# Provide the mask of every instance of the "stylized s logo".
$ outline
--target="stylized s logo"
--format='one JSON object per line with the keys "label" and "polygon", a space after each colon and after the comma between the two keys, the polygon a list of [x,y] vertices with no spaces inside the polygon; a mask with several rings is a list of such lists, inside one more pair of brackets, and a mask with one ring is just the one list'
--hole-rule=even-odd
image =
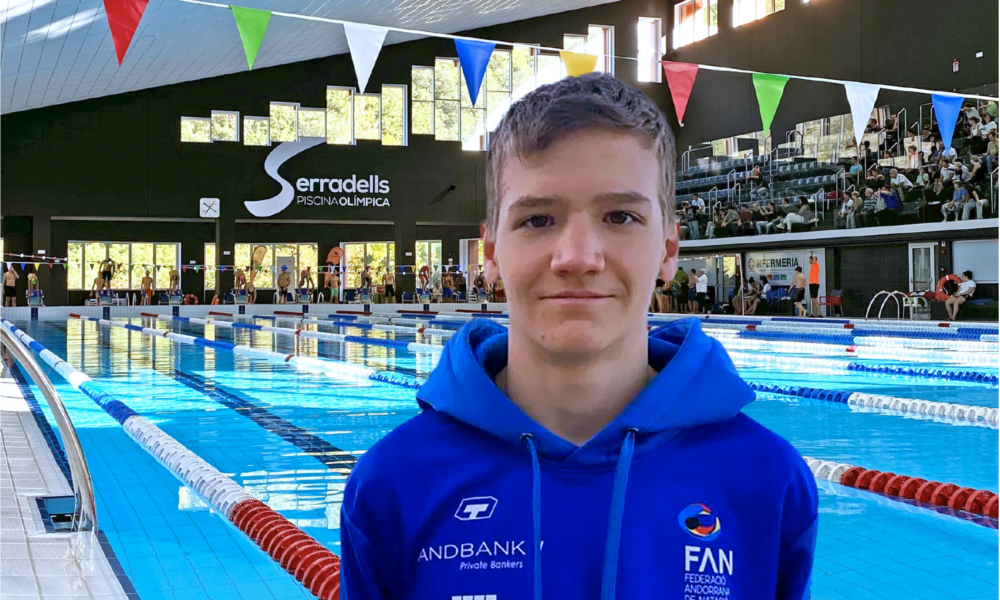
{"label": "stylized s logo", "polygon": [[289,206],[294,198],[294,189],[292,185],[278,174],[279,167],[289,159],[312,147],[325,142],[325,138],[306,138],[296,142],[285,142],[276,147],[267,157],[264,164],[264,169],[267,174],[281,185],[281,191],[276,195],[267,199],[243,202],[247,209],[254,215],[258,217],[267,217],[277,214]]}

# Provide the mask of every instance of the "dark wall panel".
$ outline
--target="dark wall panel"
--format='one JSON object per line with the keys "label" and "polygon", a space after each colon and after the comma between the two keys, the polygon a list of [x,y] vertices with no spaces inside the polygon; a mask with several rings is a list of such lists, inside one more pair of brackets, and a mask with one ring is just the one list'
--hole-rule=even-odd
{"label": "dark wall panel", "polygon": [[[843,290],[845,316],[864,317],[869,301],[881,290],[909,290],[908,244],[887,244],[837,248],[834,249],[834,288]],[[896,304],[890,302],[894,309]]]}

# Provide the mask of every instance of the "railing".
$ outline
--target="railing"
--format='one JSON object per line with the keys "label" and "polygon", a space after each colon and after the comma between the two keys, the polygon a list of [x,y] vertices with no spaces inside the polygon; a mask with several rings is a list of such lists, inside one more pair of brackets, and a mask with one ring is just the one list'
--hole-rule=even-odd
{"label": "railing", "polygon": [[865,321],[870,320],[870,311],[875,302],[883,295],[885,295],[884,299],[875,318],[877,320],[881,320],[884,307],[890,298],[891,299],[895,300],[897,307],[897,318],[902,321],[903,317],[903,304],[900,303],[899,296],[906,298],[906,294],[902,292],[896,291],[891,292],[883,290],[876,294],[871,301],[866,311]]}
{"label": "railing", "polygon": [[990,192],[990,207],[991,213],[995,216],[997,215],[998,185],[1000,185],[1000,167],[996,167],[990,172],[988,176]]}
{"label": "railing", "polygon": [[13,336],[6,327],[0,327],[0,341],[2,345],[25,370],[45,398],[55,418],[59,433],[64,445],[72,477],[76,500],[73,518],[73,530],[78,531],[95,530],[98,524],[95,499],[92,481],[85,457],[73,424],[59,396],[47,376],[43,373],[35,360]]}
{"label": "railing", "polygon": [[925,106],[928,110],[928,124],[930,124],[933,131],[934,114],[933,107],[933,103],[926,103],[919,106],[918,122],[920,126],[921,132],[924,124],[924,114]]}
{"label": "railing", "polygon": [[696,148],[690,146],[681,156],[681,171],[687,171],[690,167],[690,157],[692,153],[708,149],[712,149],[712,145],[709,145]]}

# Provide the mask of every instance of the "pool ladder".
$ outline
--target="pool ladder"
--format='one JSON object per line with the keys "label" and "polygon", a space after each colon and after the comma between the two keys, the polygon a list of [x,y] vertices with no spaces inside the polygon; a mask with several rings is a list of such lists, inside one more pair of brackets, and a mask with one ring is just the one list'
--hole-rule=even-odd
{"label": "pool ladder", "polygon": [[81,531],[96,530],[98,525],[95,499],[92,480],[78,436],[66,409],[51,381],[40,368],[36,361],[12,335],[6,328],[0,328],[0,343],[25,370],[45,398],[54,416],[65,449],[73,483],[75,502],[71,525],[73,531]]}

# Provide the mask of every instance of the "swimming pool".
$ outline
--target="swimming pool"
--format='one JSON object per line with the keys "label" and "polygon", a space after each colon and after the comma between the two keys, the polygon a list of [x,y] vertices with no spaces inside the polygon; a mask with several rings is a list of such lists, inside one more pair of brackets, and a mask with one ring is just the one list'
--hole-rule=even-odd
{"label": "swimming pool", "polygon": [[[417,413],[413,389],[369,380],[340,377],[202,345],[179,344],[165,338],[73,318],[14,323],[79,370],[323,544],[339,554],[339,507],[347,474],[353,461],[387,432]],[[141,598],[310,598],[311,594],[141,448],[114,419],[46,367],[76,424],[94,478],[100,524]],[[811,598],[996,598],[998,536],[994,519],[970,520],[826,481],[820,481],[820,533]],[[805,456],[997,492],[997,427],[763,392],[744,412],[788,439]],[[998,408],[997,388],[993,385],[856,372],[830,374],[808,367],[809,356],[771,349],[763,340],[754,352],[769,364],[739,369],[746,380],[765,384],[839,390]],[[270,331],[137,318],[115,321],[301,356],[327,358],[417,378],[427,377],[438,355],[351,341],[338,342]],[[303,329],[385,340],[441,344],[441,337],[352,326],[306,323]],[[996,374],[996,367],[956,366],[946,352],[939,363],[892,362],[898,366],[957,369]],[[277,320],[274,326],[295,328],[297,322]]]}

